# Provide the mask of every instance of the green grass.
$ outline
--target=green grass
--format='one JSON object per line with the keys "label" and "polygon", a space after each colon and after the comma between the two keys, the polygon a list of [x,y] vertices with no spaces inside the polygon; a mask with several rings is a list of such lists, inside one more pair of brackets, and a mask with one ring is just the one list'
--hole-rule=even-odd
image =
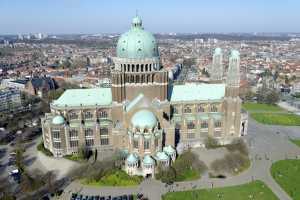
{"label": "green grass", "polygon": [[260,200],[279,200],[273,193],[263,182],[259,181],[255,181],[253,182],[241,185],[221,188],[207,189],[203,189],[191,191],[176,192],[168,193],[161,198],[164,200],[220,200],[218,199],[227,200],[247,200],[251,199]]}
{"label": "green grass", "polygon": [[129,176],[125,171],[121,170],[112,170],[110,171],[98,181],[94,180],[89,181],[85,179],[80,182],[83,183],[83,184],[93,186],[133,186],[138,185],[142,182],[143,178],[144,177],[138,176]]}
{"label": "green grass", "polygon": [[295,144],[300,147],[300,139],[291,139],[290,141],[294,143]]}
{"label": "green grass", "polygon": [[200,177],[200,172],[194,169],[190,168],[191,169],[185,169],[182,173],[178,174],[177,175],[175,180],[178,181],[188,181],[200,179],[201,175]]}
{"label": "green grass", "polygon": [[295,200],[299,200],[300,198],[300,160],[283,160],[276,162],[272,165],[271,169],[271,173],[276,182]]}
{"label": "green grass", "polygon": [[53,155],[49,150],[44,147],[44,144],[42,140],[39,145],[38,143],[37,150],[43,153],[47,156],[52,157]]}
{"label": "green grass", "polygon": [[257,103],[253,103],[247,102],[248,103],[244,103],[242,106],[244,109],[250,112],[254,111],[258,111],[275,112],[280,112],[284,111],[284,110],[276,105],[262,104]]}
{"label": "green grass", "polygon": [[293,126],[300,126],[300,116],[294,114],[284,113],[250,113],[251,117],[255,119],[257,121],[264,124],[272,125],[276,125]]}
{"label": "green grass", "polygon": [[73,161],[80,162],[84,161],[84,158],[78,154],[72,154],[70,155],[65,155],[64,158],[68,159]]}

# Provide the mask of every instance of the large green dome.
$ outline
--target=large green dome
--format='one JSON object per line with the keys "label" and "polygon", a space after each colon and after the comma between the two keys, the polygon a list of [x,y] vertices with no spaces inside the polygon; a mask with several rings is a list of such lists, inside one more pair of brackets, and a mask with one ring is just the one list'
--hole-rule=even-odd
{"label": "large green dome", "polygon": [[132,21],[132,25],[131,29],[127,32],[121,35],[118,41],[117,46],[117,57],[122,58],[138,59],[145,58],[150,58],[157,57],[159,56],[158,49],[156,41],[154,37],[151,33],[144,30],[142,26],[142,21],[139,16],[135,16]]}

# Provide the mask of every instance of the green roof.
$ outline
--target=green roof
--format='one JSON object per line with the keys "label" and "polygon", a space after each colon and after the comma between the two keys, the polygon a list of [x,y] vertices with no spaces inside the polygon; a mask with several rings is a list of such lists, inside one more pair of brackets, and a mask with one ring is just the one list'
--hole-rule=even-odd
{"label": "green roof", "polygon": [[156,41],[154,37],[151,33],[144,30],[142,26],[142,21],[138,16],[133,19],[133,20],[131,29],[127,32],[121,35],[118,41],[116,50],[117,54],[117,57],[122,58],[128,58],[135,59],[159,57],[158,49]]}
{"label": "green roof", "polygon": [[56,116],[52,119],[52,123],[56,125],[59,125],[64,124],[65,121],[63,117],[59,115],[57,116]]}
{"label": "green roof", "polygon": [[175,149],[170,145],[169,145],[165,147],[164,146],[163,150],[166,154],[171,155],[174,153],[175,153]]}
{"label": "green roof", "polygon": [[218,47],[218,49],[217,47],[214,51],[214,54],[221,54],[222,53],[222,49]]}
{"label": "green roof", "polygon": [[186,83],[188,84],[178,85],[174,85],[172,91],[170,99],[171,102],[190,101],[198,101],[217,100],[221,100],[225,95],[225,84],[206,84],[200,83],[202,84],[192,83]]}
{"label": "green roof", "polygon": [[126,161],[127,159],[127,162],[132,164],[138,162],[138,158],[133,154],[131,154],[127,157]]}
{"label": "green roof", "polygon": [[148,155],[144,156],[143,163],[144,164],[152,164],[152,166],[155,162],[153,158],[151,156]]}
{"label": "green roof", "polygon": [[131,121],[131,122],[134,127],[145,128],[152,128],[157,124],[157,120],[155,116],[152,112],[148,110],[143,109],[138,111],[132,116]]}
{"label": "green roof", "polygon": [[102,106],[106,106],[111,105],[112,101],[112,97],[111,88],[94,88],[90,89],[70,89],[65,91],[57,100],[53,101],[52,105],[64,107],[65,106],[95,106],[97,105]]}
{"label": "green roof", "polygon": [[239,51],[235,50],[232,50],[230,56],[230,58],[239,58],[240,54]]}
{"label": "green roof", "polygon": [[164,152],[157,152],[156,155],[157,159],[160,160],[169,160],[169,156]]}

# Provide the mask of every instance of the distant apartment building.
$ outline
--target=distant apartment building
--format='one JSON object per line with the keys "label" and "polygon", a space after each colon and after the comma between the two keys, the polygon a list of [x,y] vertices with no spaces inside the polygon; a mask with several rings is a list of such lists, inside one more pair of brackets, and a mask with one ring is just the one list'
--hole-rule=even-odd
{"label": "distant apartment building", "polygon": [[7,88],[5,89],[1,89],[0,92],[0,116],[3,117],[3,115],[4,115],[12,113],[16,113],[24,111],[24,106],[22,105],[22,101],[21,94],[20,90],[11,88]]}
{"label": "distant apartment building", "polygon": [[44,97],[50,90],[54,90],[56,89],[56,85],[55,80],[49,77],[32,77],[34,78],[26,79],[19,79],[15,80],[11,79],[4,79],[1,83],[1,85],[2,87],[11,88],[17,89],[25,92],[31,95],[36,95],[40,97]]}

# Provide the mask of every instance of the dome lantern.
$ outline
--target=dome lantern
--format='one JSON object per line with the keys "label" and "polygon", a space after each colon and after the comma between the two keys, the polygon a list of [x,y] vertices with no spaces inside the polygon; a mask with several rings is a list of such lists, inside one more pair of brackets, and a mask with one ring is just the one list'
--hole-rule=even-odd
{"label": "dome lantern", "polygon": [[140,17],[138,16],[137,16],[133,18],[132,23],[132,27],[138,28],[142,28],[142,21]]}
{"label": "dome lantern", "polygon": [[142,26],[142,21],[140,17],[136,15],[133,19],[131,24],[132,24],[130,29],[119,37],[117,44],[116,52],[118,58],[136,59],[155,58],[159,58],[159,55],[158,48],[156,40],[153,35],[149,32],[144,30]]}

